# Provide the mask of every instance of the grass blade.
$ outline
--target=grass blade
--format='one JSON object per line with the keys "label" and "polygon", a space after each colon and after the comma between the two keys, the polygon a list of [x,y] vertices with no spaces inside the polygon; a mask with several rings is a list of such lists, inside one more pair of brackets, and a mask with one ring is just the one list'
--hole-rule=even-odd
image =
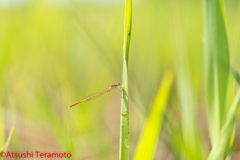
{"label": "grass blade", "polygon": [[[188,160],[194,159],[195,160],[199,160],[203,159],[205,150],[201,145],[203,141],[199,140],[201,139],[197,133],[198,131],[196,125],[196,106],[193,83],[193,75],[190,71],[193,66],[193,60],[188,52],[189,52],[188,41],[188,34],[186,26],[190,25],[183,20],[186,15],[185,9],[186,11],[187,7],[174,0],[174,4],[172,1],[172,11],[174,16],[172,18],[172,42],[174,50],[174,55],[177,63],[176,68],[176,83],[177,95],[179,103],[179,106],[181,110],[181,120],[179,124],[180,127],[178,128],[180,136],[183,140],[179,140],[178,146],[173,146],[177,149],[174,150],[181,150],[182,153],[178,155],[180,155],[181,159]],[[177,142],[171,136],[175,136],[175,131],[174,134],[169,134],[169,144],[173,144]],[[194,71],[198,72],[197,70]]]}
{"label": "grass blade", "polygon": [[212,149],[208,158],[208,160],[220,160],[224,158],[227,147],[228,148],[232,133],[236,120],[236,114],[239,107],[240,99],[240,89],[239,89],[235,98],[227,115],[226,121],[223,126],[221,130],[220,134],[217,140]]}
{"label": "grass blade", "polygon": [[158,139],[159,134],[161,130],[162,124],[162,119],[165,108],[169,95],[170,90],[173,82],[174,77],[174,73],[173,70],[168,70],[165,74],[162,81],[155,99],[152,106],[148,119],[147,119],[143,128],[141,136],[138,143],[137,148],[135,155],[134,160],[142,160],[140,159],[148,160],[152,160],[154,155],[155,150]]}
{"label": "grass blade", "polygon": [[63,140],[62,138],[63,143],[63,147],[64,147],[66,152],[69,153],[70,153],[74,156],[70,158],[65,158],[68,159],[74,159],[75,153],[74,147],[72,141],[70,130],[69,121],[68,117],[67,116],[69,115],[64,115],[63,130],[62,129],[63,136]]}
{"label": "grass blade", "polygon": [[233,76],[237,82],[239,85],[240,83],[240,75],[239,74],[235,69],[231,68],[231,71]]}
{"label": "grass blade", "polygon": [[[7,140],[5,144],[1,149],[0,147],[0,154],[2,152],[6,152],[7,149],[11,140],[14,129],[15,125],[15,123],[14,123],[9,133],[8,139]],[[0,159],[2,159],[1,156]]]}
{"label": "grass blade", "polygon": [[125,13],[124,34],[123,57],[123,66],[122,85],[122,96],[121,109],[120,136],[119,159],[122,160],[128,160],[129,158],[129,111],[128,92],[128,62],[129,50],[131,33],[132,17],[132,1],[130,0],[126,0],[125,3]]}
{"label": "grass blade", "polygon": [[210,133],[211,144],[213,145],[217,141],[217,137],[219,137],[219,134],[224,121],[225,121],[226,105],[225,106],[226,100],[226,95],[229,73],[229,54],[227,38],[226,32],[223,15],[223,8],[218,0],[204,0],[204,31],[206,41],[204,47],[205,68],[206,88],[207,92],[208,112],[209,129]]}

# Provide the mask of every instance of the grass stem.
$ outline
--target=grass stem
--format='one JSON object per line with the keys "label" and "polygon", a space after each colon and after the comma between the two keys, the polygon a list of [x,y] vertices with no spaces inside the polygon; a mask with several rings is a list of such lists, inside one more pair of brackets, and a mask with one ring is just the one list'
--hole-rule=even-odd
{"label": "grass stem", "polygon": [[130,0],[126,0],[125,3],[125,13],[124,32],[124,36],[123,55],[123,65],[122,84],[122,95],[121,110],[120,139],[120,144],[119,159],[122,160],[128,160],[129,156],[129,110],[128,91],[128,61],[129,49],[131,33],[132,15],[132,1]]}

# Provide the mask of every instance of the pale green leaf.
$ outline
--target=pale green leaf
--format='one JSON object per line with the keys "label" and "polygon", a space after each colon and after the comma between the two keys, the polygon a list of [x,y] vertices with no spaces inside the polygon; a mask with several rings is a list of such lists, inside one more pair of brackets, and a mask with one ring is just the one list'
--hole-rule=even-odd
{"label": "pale green leaf", "polygon": [[168,100],[169,94],[173,81],[174,77],[174,73],[173,70],[168,70],[165,74],[163,78],[160,86],[152,106],[149,116],[146,121],[142,131],[134,158],[134,160],[143,160],[141,159],[148,160],[152,160],[153,158],[158,139],[159,134],[161,130],[162,124],[162,119],[165,108]]}
{"label": "pale green leaf", "polygon": [[7,140],[5,144],[1,149],[0,147],[0,152],[6,152],[7,149],[11,140],[14,129],[15,125],[15,122],[11,129],[9,133],[8,139]]}
{"label": "pale green leaf", "polygon": [[219,134],[224,121],[225,121],[226,105],[226,95],[228,82],[229,72],[229,54],[227,38],[225,26],[224,21],[222,8],[219,0],[204,0],[204,35],[205,37],[204,54],[206,86],[207,93],[208,109],[208,114],[209,128],[211,143],[215,145],[216,139],[219,135]]}
{"label": "pale green leaf", "polygon": [[208,158],[208,160],[220,160],[224,158],[226,151],[226,150],[229,145],[229,144],[232,134],[233,129],[235,125],[236,119],[236,114],[239,107],[240,99],[240,90],[239,88],[237,95],[236,95],[229,111],[227,115],[226,120],[221,130],[219,137],[217,137],[217,140],[215,144],[214,144],[212,149]]}

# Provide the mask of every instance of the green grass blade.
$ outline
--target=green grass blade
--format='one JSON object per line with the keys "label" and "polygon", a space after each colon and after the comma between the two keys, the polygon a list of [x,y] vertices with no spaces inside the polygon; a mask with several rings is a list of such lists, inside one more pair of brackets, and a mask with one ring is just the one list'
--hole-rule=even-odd
{"label": "green grass blade", "polygon": [[124,33],[124,58],[126,61],[128,65],[129,50],[130,42],[131,33],[132,23],[132,0],[126,0],[125,3],[126,3],[125,6],[126,4],[125,12]]}
{"label": "green grass blade", "polygon": [[71,135],[70,132],[69,119],[66,117],[69,115],[64,115],[63,129],[62,131],[63,137],[62,141],[63,139],[63,147],[64,147],[66,152],[69,153],[71,153],[73,157],[69,158],[65,158],[68,159],[74,159],[75,152],[74,147],[72,141]]}
{"label": "green grass blade", "polygon": [[125,11],[124,36],[123,61],[123,65],[122,84],[122,94],[121,111],[120,138],[119,159],[122,160],[128,160],[129,158],[129,110],[128,91],[128,63],[129,49],[131,33],[132,15],[132,1],[130,0],[126,0],[125,3]]}
{"label": "green grass blade", "polygon": [[231,149],[227,155],[226,160],[231,160],[232,155],[234,151],[238,145],[240,141],[240,137],[239,137],[235,140],[237,141],[233,144],[235,145],[232,145]]}
{"label": "green grass blade", "polygon": [[[181,110],[181,120],[179,123],[180,127],[179,128],[181,135],[182,140],[176,146],[172,145],[177,149],[174,150],[181,150],[182,153],[178,155],[180,155],[181,159],[188,160],[192,159],[196,160],[203,159],[204,155],[204,147],[201,147],[202,142],[201,139],[197,133],[196,120],[196,104],[195,100],[193,80],[194,74],[191,73],[191,68],[193,68],[193,63],[192,58],[188,52],[190,51],[188,45],[188,32],[185,32],[188,30],[186,26],[191,25],[190,23],[183,21],[183,19],[186,15],[185,9],[186,11],[187,7],[176,1],[174,3],[172,1],[172,10],[173,14],[172,27],[173,32],[172,33],[172,41],[175,57],[177,63],[176,68],[176,81],[177,95],[179,103],[179,106]],[[169,134],[170,143],[173,144],[177,142],[171,137],[176,135],[174,134]],[[196,69],[195,72],[199,72]]]}
{"label": "green grass blade", "polygon": [[239,85],[240,83],[240,75],[239,74],[235,69],[231,68],[231,71],[233,76],[238,83]]}
{"label": "green grass blade", "polygon": [[236,114],[239,107],[240,99],[240,89],[239,89],[236,96],[235,97],[230,109],[227,115],[226,121],[223,126],[221,130],[220,134],[217,140],[212,149],[208,158],[208,160],[220,160],[224,158],[226,151],[227,147],[228,149],[229,144],[232,134],[233,129],[236,121]]}
{"label": "green grass blade", "polygon": [[148,160],[152,160],[154,155],[155,150],[158,139],[159,134],[161,130],[162,124],[162,119],[165,108],[169,95],[170,90],[173,82],[174,77],[174,73],[173,70],[168,70],[165,74],[162,81],[155,99],[152,106],[148,119],[147,119],[143,128],[141,136],[138,143],[137,148],[135,155],[134,160],[143,160],[141,159]]}
{"label": "green grass blade", "polygon": [[183,141],[183,151],[185,152],[184,159],[188,159],[201,160],[203,155],[202,155],[204,150],[200,147],[201,141],[197,134],[196,120],[195,117],[196,112],[195,109],[196,109],[195,104],[194,97],[192,89],[191,82],[189,77],[187,61],[179,56],[179,65],[177,66],[176,73],[177,73],[176,78],[176,83],[177,85],[179,102],[181,110],[181,129]]}
{"label": "green grass blade", "polygon": [[215,144],[221,128],[225,120],[226,104],[225,106],[226,100],[226,95],[229,73],[229,54],[227,38],[222,9],[219,0],[204,0],[204,31],[206,41],[204,46],[205,66],[205,72],[206,84],[208,107],[208,112],[209,130],[210,134],[211,144]]}
{"label": "green grass blade", "polygon": [[[15,125],[15,123],[14,123],[9,133],[8,139],[7,140],[5,144],[1,149],[0,147],[0,154],[2,152],[6,152],[7,149],[11,140],[14,129]],[[1,156],[0,159],[2,159]]]}

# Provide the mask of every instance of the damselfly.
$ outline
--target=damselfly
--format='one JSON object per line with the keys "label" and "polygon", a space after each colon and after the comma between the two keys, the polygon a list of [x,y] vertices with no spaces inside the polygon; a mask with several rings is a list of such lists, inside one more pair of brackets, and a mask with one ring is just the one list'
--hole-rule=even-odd
{"label": "damselfly", "polygon": [[70,108],[76,105],[86,101],[95,99],[104,94],[105,93],[109,92],[119,87],[120,87],[120,83],[116,83],[118,84],[113,85],[106,89],[96,92],[90,94],[85,97],[84,100],[80,101],[69,106],[69,108]]}

